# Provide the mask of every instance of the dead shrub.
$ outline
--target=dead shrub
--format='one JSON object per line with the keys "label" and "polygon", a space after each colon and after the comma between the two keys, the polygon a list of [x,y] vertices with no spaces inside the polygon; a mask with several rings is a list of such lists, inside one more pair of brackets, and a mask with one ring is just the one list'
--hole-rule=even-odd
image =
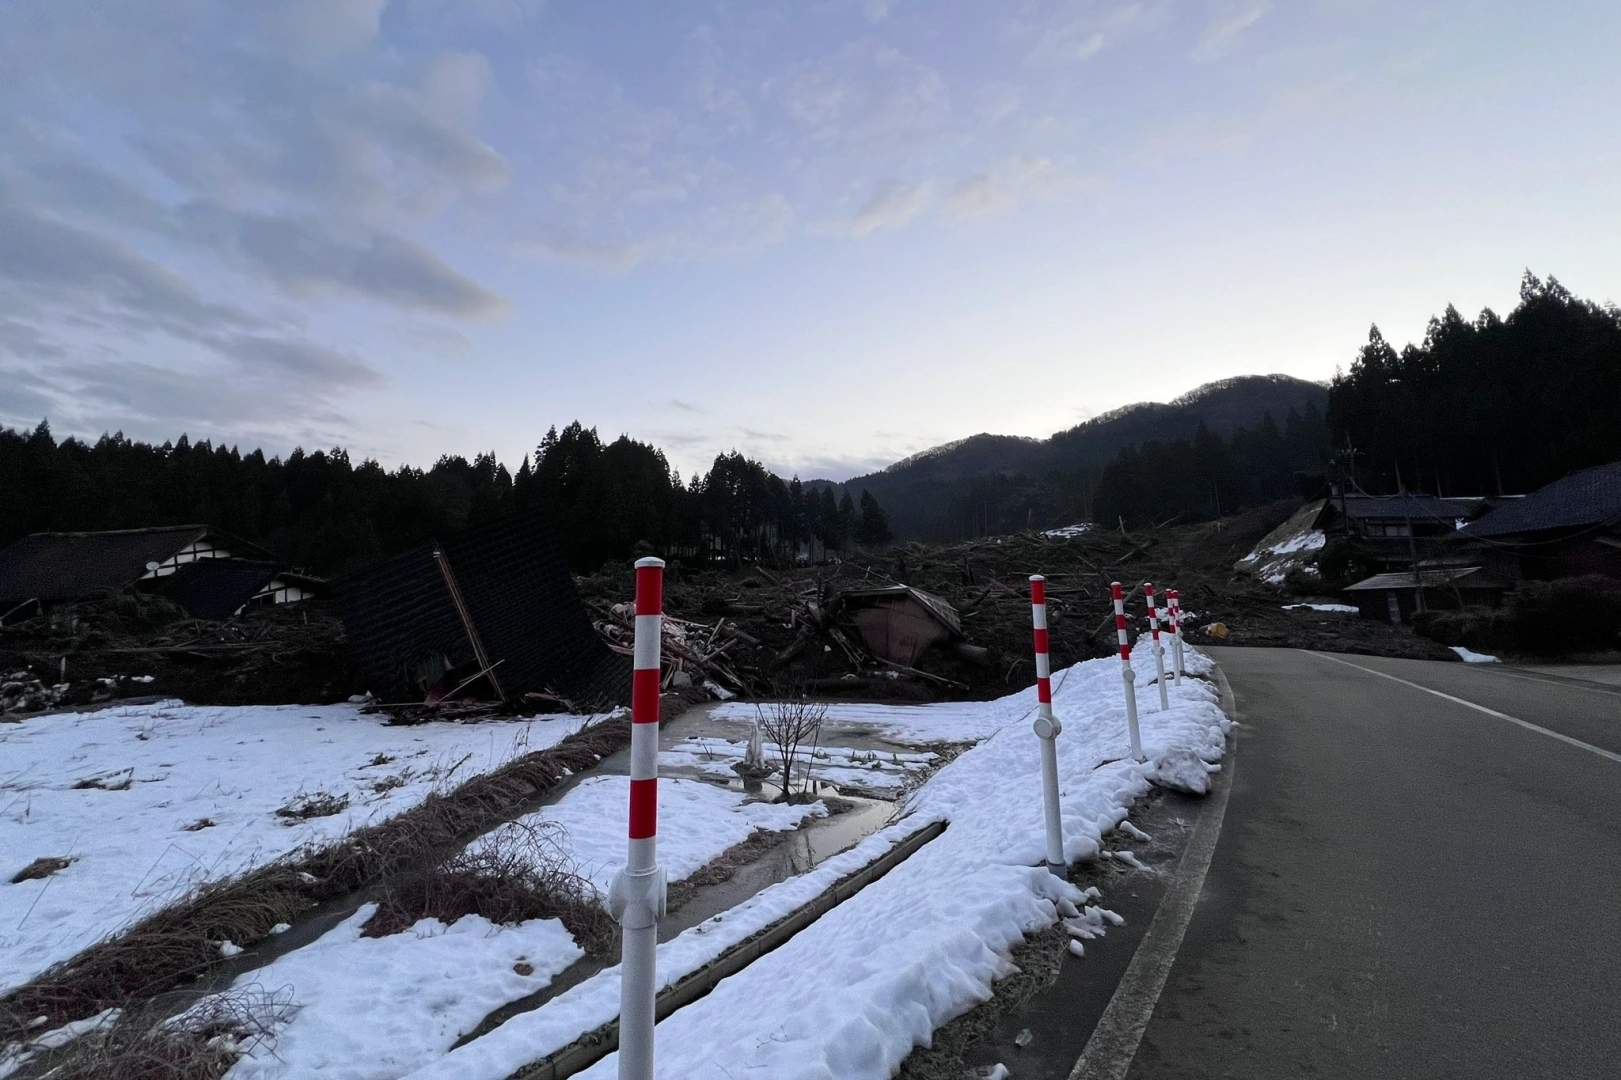
{"label": "dead shrub", "polygon": [[566,847],[562,827],[550,822],[513,822],[503,825],[427,871],[403,875],[390,882],[375,913],[362,929],[363,936],[379,937],[407,930],[420,919],[433,918],[448,924],[466,915],[478,915],[495,924],[510,924],[541,918],[559,918],[585,949],[599,955],[611,950],[616,928],[592,882],[578,874]]}
{"label": "dead shrub", "polygon": [[12,884],[19,884],[25,881],[43,879],[68,867],[74,860],[69,857],[44,856],[35,859],[10,879]]}
{"label": "dead shrub", "polygon": [[335,795],[325,792],[296,795],[290,803],[276,810],[274,815],[289,822],[336,815],[347,809],[350,799],[349,794]]}
{"label": "dead shrub", "polygon": [[[775,702],[764,708],[757,706],[758,723],[765,736],[774,744],[783,780],[781,801],[790,802],[812,801],[815,797],[810,790],[810,770],[827,710],[825,705],[810,702],[801,697]],[[804,758],[803,769],[799,763],[801,746],[809,740],[811,748]],[[801,790],[795,791],[796,781]]]}
{"label": "dead shrub", "polygon": [[143,1010],[125,1011],[112,1023],[81,1036],[56,1056],[49,1074],[53,1080],[219,1080],[234,1066],[251,1042],[271,1035],[275,1024],[289,1015],[291,1004],[288,995],[245,990],[209,997],[178,1017],[155,1019]]}

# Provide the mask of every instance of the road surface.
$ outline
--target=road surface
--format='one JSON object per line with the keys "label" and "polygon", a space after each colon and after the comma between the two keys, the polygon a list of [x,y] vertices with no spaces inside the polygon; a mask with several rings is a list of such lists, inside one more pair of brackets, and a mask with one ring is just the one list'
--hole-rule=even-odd
{"label": "road surface", "polygon": [[[1491,667],[1274,650],[1211,649],[1231,683],[1242,723],[1234,787],[1197,907],[1128,1073],[1132,1080],[1217,1077],[1268,1078],[1621,1078],[1621,689]],[[1522,723],[1482,712],[1423,688],[1486,707]]]}

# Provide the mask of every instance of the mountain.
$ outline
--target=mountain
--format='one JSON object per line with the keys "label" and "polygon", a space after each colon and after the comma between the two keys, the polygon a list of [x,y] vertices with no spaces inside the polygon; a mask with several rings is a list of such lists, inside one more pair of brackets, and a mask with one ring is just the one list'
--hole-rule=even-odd
{"label": "mountain", "polygon": [[876,472],[839,485],[856,495],[869,489],[884,507],[896,536],[904,540],[946,540],[1087,516],[1098,472],[1124,447],[1193,437],[1201,424],[1226,439],[1239,429],[1256,427],[1269,415],[1281,426],[1290,411],[1325,410],[1328,396],[1326,385],[1283,375],[1236,377],[1206,384],[1167,403],[1140,403],[1122,407],[1044,439],[980,434],[926,450]]}

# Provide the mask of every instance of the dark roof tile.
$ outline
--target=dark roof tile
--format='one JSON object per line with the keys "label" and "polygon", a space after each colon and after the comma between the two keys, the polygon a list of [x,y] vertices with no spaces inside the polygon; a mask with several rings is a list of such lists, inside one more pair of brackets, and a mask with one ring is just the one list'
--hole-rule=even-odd
{"label": "dark roof tile", "polygon": [[1522,498],[1505,503],[1459,532],[1464,537],[1497,537],[1548,530],[1621,524],[1621,461],[1574,472]]}

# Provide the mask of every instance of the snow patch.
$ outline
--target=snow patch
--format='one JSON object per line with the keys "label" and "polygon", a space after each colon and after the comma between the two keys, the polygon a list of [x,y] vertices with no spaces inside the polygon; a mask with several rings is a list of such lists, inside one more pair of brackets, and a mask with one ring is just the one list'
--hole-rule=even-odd
{"label": "snow patch", "polygon": [[1491,655],[1474,652],[1462,646],[1451,646],[1451,650],[1458,655],[1463,662],[1475,664],[1488,663],[1500,663],[1499,658]]}
{"label": "snow patch", "polygon": [[1204,795],[1210,791],[1210,773],[1201,757],[1190,748],[1178,747],[1168,751],[1155,762],[1152,779],[1161,786],[1191,794]]}

